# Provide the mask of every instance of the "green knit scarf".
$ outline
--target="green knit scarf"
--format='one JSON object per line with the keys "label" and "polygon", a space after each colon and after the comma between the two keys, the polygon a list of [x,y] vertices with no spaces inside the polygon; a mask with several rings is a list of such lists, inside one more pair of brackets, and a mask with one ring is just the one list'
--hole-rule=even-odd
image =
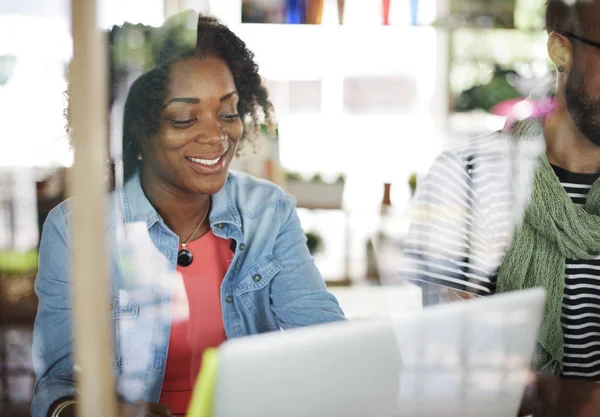
{"label": "green knit scarf", "polygon": [[535,287],[543,287],[548,293],[538,341],[544,351],[537,352],[533,365],[535,369],[559,375],[562,370],[563,352],[563,334],[561,324],[561,313],[564,288],[565,259],[594,259],[600,254],[600,179],[593,184],[584,207],[576,206],[567,194],[546,157],[542,155],[533,180],[532,193],[521,224],[515,232],[513,239],[500,268],[497,283],[497,293]]}

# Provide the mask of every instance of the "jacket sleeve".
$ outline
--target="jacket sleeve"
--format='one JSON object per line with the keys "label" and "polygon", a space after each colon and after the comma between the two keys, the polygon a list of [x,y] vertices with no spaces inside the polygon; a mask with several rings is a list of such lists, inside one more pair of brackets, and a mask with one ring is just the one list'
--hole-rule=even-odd
{"label": "jacket sleeve", "polygon": [[306,237],[300,223],[295,207],[295,202],[293,198],[286,196],[280,209],[281,227],[275,242],[273,255],[281,262],[282,266],[281,270],[273,279],[271,290],[272,309],[277,319],[279,326],[284,329],[336,321],[345,320],[344,314],[334,296],[328,292],[325,283],[316,266],[306,244]]}
{"label": "jacket sleeve", "polygon": [[75,395],[75,384],[73,372],[70,291],[69,285],[70,267],[70,250],[68,246],[68,230],[63,211],[64,204],[52,210],[44,224],[39,251],[39,264],[38,273],[35,283],[35,290],[39,300],[38,310],[35,322],[33,338],[33,359],[36,381],[31,410],[33,417],[46,417],[50,406],[58,399]]}

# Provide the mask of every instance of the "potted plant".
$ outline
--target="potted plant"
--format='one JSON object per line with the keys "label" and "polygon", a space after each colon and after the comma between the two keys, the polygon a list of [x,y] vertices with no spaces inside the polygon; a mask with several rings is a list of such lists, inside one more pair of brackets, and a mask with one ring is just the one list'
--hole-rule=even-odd
{"label": "potted plant", "polygon": [[319,252],[323,250],[323,240],[321,236],[317,233],[315,232],[307,232],[306,235],[307,240],[307,244],[309,251],[313,256]]}
{"label": "potted plant", "polygon": [[408,183],[411,195],[411,197],[414,196],[417,188],[417,174],[414,172],[409,176]]}

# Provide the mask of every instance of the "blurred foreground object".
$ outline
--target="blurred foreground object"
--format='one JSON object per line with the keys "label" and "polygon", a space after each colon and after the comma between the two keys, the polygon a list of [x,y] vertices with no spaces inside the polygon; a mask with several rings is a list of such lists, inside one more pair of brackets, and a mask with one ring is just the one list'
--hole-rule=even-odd
{"label": "blurred foreground object", "polygon": [[[517,413],[528,374],[528,367],[542,312],[545,294],[541,288],[440,307],[392,318],[352,321],[293,330],[228,341],[219,348],[218,358],[210,354],[211,369],[199,378],[195,390],[195,397],[213,405],[212,411],[202,407],[190,409],[190,417],[214,416],[261,417],[365,417],[457,417],[514,417]],[[266,390],[273,396],[266,402],[260,393]]]}
{"label": "blurred foreground object", "polygon": [[75,348],[75,363],[84,371],[77,374],[78,415],[88,417],[113,417],[117,411],[112,370],[107,365],[113,356],[112,349],[112,335],[106,310],[110,285],[107,263],[105,196],[105,162],[108,156],[107,144],[108,134],[107,124],[108,90],[106,68],[105,44],[97,25],[97,7],[95,0],[72,0],[72,18],[73,58],[70,70],[70,92],[69,109],[75,155],[74,164],[69,174],[70,194],[76,196],[72,201],[72,290],[71,294],[73,333]]}

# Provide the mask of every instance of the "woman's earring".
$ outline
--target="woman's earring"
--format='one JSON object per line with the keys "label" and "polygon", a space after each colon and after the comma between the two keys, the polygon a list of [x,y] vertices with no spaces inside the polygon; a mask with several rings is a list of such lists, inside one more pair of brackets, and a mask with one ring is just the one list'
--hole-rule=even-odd
{"label": "woman's earring", "polygon": [[140,161],[143,159],[141,153],[137,155],[137,160]]}
{"label": "woman's earring", "polygon": [[565,72],[565,67],[561,65],[562,66],[558,66],[557,70],[559,70],[557,71],[561,73]]}

